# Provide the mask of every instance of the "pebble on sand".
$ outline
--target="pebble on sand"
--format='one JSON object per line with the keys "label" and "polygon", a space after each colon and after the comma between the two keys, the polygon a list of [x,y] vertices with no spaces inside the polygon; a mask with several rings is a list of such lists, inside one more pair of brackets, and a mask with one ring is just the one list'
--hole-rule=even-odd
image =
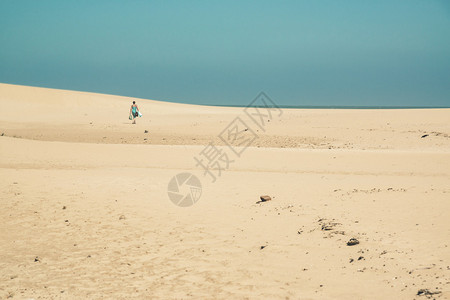
{"label": "pebble on sand", "polygon": [[260,196],[261,203],[262,202],[270,201],[272,199],[271,197],[267,195],[262,195],[264,196]]}
{"label": "pebble on sand", "polygon": [[347,242],[347,246],[351,246],[359,244],[359,242],[356,238],[352,238]]}
{"label": "pebble on sand", "polygon": [[431,298],[432,296],[436,294],[440,294],[442,292],[438,291],[433,291],[435,292],[428,290],[430,289],[419,289],[417,293],[417,295],[422,296],[426,296],[427,298]]}

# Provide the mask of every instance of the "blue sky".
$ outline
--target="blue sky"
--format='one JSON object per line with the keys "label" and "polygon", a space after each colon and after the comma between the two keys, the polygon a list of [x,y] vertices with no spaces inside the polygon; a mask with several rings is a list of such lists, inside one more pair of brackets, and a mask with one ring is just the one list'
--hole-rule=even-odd
{"label": "blue sky", "polygon": [[94,1],[0,0],[0,82],[65,89],[87,91],[178,102],[206,104],[248,104],[259,91],[265,91],[280,105],[439,106],[450,106],[450,1],[442,0],[370,0],[264,1],[137,1],[98,0]]}

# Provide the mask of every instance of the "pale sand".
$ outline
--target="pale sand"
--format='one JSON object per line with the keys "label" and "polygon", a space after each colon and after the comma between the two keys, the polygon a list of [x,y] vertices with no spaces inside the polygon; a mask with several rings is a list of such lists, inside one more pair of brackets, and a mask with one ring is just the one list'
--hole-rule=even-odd
{"label": "pale sand", "polygon": [[[374,299],[419,299],[427,297],[416,295],[419,289],[442,292],[432,297],[450,299],[450,109],[404,110],[286,110],[257,132],[259,138],[239,157],[229,156],[235,160],[213,184],[194,160],[210,141],[224,145],[217,137],[235,117],[244,117],[243,108],[206,107],[136,99],[144,117],[137,120],[138,125],[131,125],[127,115],[132,98],[0,84],[0,139],[0,298],[106,298],[110,299],[159,298]],[[200,200],[189,208],[176,207],[168,198],[167,186],[171,178],[181,172],[191,172],[201,180],[203,188]],[[255,203],[266,193],[274,198],[271,202]],[[359,245],[347,246],[346,242],[353,237],[361,241]],[[331,230],[321,230],[329,222],[336,223]]]}

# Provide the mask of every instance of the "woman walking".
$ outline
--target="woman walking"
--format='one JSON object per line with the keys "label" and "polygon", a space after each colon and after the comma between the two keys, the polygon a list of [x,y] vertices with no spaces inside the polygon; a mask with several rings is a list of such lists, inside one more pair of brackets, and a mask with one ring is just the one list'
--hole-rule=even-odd
{"label": "woman walking", "polygon": [[134,120],[132,124],[136,124],[136,119],[139,115],[139,109],[137,105],[136,106],[135,102],[134,100],[132,106],[131,104],[130,113],[130,119]]}

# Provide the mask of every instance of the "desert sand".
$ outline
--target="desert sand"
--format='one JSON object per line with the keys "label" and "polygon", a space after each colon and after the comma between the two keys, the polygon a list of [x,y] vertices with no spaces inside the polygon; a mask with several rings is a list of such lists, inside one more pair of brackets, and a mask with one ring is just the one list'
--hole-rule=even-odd
{"label": "desert sand", "polygon": [[[262,128],[251,121],[242,108],[199,106],[100,94],[0,84],[0,297],[18,299],[323,299],[403,299],[450,298],[450,109],[347,110],[343,109],[283,109],[264,119]],[[201,196],[193,206],[179,207],[169,199],[168,184],[175,175],[188,172],[201,180]],[[238,157],[220,136],[226,136],[236,117],[242,119],[247,127],[244,135],[255,139],[246,147],[233,147]],[[206,149],[217,149],[222,155],[222,171],[212,170],[215,180],[196,161]],[[134,126],[127,118],[132,99],[136,100],[143,115]],[[273,200],[260,203],[260,195],[269,195]],[[360,244],[346,245],[354,237]]]}

